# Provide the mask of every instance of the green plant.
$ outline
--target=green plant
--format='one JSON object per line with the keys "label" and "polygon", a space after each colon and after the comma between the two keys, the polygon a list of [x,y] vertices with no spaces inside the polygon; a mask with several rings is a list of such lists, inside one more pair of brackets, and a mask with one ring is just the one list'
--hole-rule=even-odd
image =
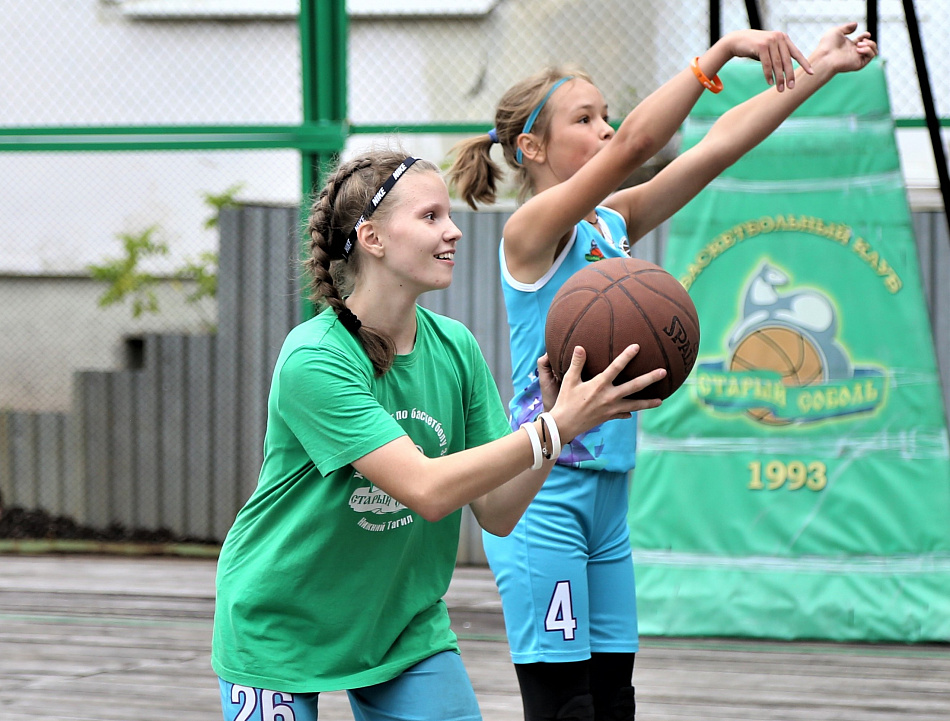
{"label": "green plant", "polygon": [[[137,318],[144,313],[159,313],[158,300],[155,289],[162,279],[141,269],[142,260],[156,256],[167,256],[170,251],[167,242],[160,239],[161,229],[157,223],[138,233],[126,232],[115,235],[123,244],[123,256],[105,261],[102,265],[90,264],[88,269],[93,279],[107,283],[107,288],[98,300],[99,307],[106,307],[131,298],[133,318]],[[186,293],[186,301],[193,304],[205,298],[215,298],[217,289],[218,253],[214,251],[204,251],[196,258],[186,258],[183,265],[171,273],[177,281],[190,281],[194,283],[194,289]],[[218,227],[221,209],[239,205],[236,195],[244,187],[243,183],[237,183],[218,194],[202,193],[204,203],[212,209],[211,215],[202,223],[205,229]],[[178,282],[173,286],[185,293],[182,283]]]}
{"label": "green plant", "polygon": [[244,183],[236,183],[229,187],[221,193],[216,195],[211,193],[206,192],[202,194],[205,204],[211,207],[213,211],[211,216],[205,220],[204,226],[207,230],[218,226],[220,214],[222,208],[239,206],[236,196],[244,187]]}
{"label": "green plant", "polygon": [[176,278],[180,280],[189,280],[195,282],[195,289],[186,295],[186,302],[195,303],[204,298],[215,298],[217,288],[218,253],[214,251],[205,251],[200,253],[197,259],[187,259],[184,265],[176,273]]}
{"label": "green plant", "polygon": [[158,311],[158,301],[154,288],[159,281],[157,277],[139,268],[141,261],[149,257],[169,255],[168,244],[155,237],[160,231],[159,225],[153,225],[138,233],[120,233],[116,236],[123,244],[124,256],[107,261],[101,265],[89,264],[88,269],[93,279],[107,283],[107,288],[97,301],[100,308],[112,305],[131,297],[133,317],[137,318],[146,312],[154,313]]}

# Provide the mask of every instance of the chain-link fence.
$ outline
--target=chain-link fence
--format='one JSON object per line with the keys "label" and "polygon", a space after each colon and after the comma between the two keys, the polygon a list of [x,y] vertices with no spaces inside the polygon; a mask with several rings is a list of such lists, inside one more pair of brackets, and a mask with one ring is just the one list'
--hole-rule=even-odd
{"label": "chain-link fence", "polygon": [[[570,0],[489,0],[440,4],[482,6],[485,14],[454,16],[447,10],[420,17],[401,18],[393,12],[381,17],[354,17],[350,28],[350,118],[356,124],[483,122],[491,119],[495,102],[507,87],[529,72],[548,64],[575,63],[588,70],[604,92],[614,115],[621,116],[709,44],[709,6],[704,0],[667,3],[656,0],[601,0],[587,3]],[[758,0],[759,15],[765,28],[785,30],[805,53],[812,49],[826,29],[852,19],[865,26],[867,0]],[[893,111],[897,118],[923,118],[923,109],[901,1],[897,0],[879,1],[878,43],[888,65]],[[941,26],[950,23],[940,0],[916,0],[931,76],[937,79],[950,62],[950,50],[940,42]],[[746,3],[738,0],[722,1],[721,32],[748,27]],[[950,98],[946,84],[934,84],[938,108],[947,108]],[[422,3],[394,2],[385,5],[413,7]]]}
{"label": "chain-link fence", "polygon": [[[44,473],[67,475],[72,447],[92,448],[89,431],[68,431],[83,393],[82,371],[147,372],[147,337],[214,335],[224,321],[217,293],[220,209],[236,204],[298,207],[302,191],[301,153],[286,131],[304,120],[298,3],[291,0],[35,0],[0,0],[0,304],[0,500],[101,523],[136,524],[113,510],[92,512],[89,491],[73,482],[46,493],[36,485]],[[620,117],[709,44],[709,4],[703,0],[350,0],[347,70],[350,147],[396,134],[414,153],[440,160],[460,136],[489,128],[496,100],[513,81],[547,64],[572,63],[587,68],[604,91],[614,117]],[[880,1],[879,45],[886,61],[894,115],[908,127],[904,167],[929,182],[929,151],[920,122],[923,110],[901,2]],[[807,54],[827,27],[866,15],[865,0],[767,0],[757,3],[765,27],[786,30]],[[950,49],[939,41],[949,20],[942,0],[916,2],[931,78],[944,78],[950,68]],[[721,31],[748,27],[745,2],[723,0]],[[933,84],[938,111],[950,108],[946,83]],[[65,430],[51,442],[41,431],[58,414]],[[220,538],[220,527],[203,532],[195,525],[178,533]],[[276,128],[273,142],[242,143],[243,136],[259,137]],[[200,143],[209,128],[223,128],[217,143]],[[173,520],[154,513],[146,524],[169,527]],[[117,487],[119,470],[111,470],[109,482]],[[157,388],[168,394],[171,374]],[[50,467],[48,444],[59,460]],[[108,424],[125,423],[112,412]],[[223,513],[234,514],[233,498]]]}

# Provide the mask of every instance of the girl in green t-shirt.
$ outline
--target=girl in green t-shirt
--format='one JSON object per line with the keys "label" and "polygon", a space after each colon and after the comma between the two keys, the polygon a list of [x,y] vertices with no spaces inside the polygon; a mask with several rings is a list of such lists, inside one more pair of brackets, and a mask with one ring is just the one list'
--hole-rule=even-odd
{"label": "girl in green t-shirt", "polygon": [[238,515],[221,548],[211,664],[219,677],[225,720],[281,717],[315,721],[320,691],[347,690],[356,719],[479,719],[480,714],[443,601],[455,564],[462,506],[470,505],[479,524],[493,534],[508,534],[548,475],[564,443],[605,421],[660,404],[624,399],[666,375],[662,368],[615,387],[612,381],[637,352],[636,345],[624,350],[604,373],[582,383],[583,350],[576,350],[571,368],[558,387],[545,357],[540,360],[544,413],[511,432],[495,383],[471,333],[462,324],[417,306],[419,294],[450,285],[460,231],[451,219],[449,193],[436,165],[398,153],[379,150],[342,163],[312,204],[307,230],[311,238],[308,268],[314,300],[329,307],[291,331],[279,354],[269,394],[264,459],[257,488]]}

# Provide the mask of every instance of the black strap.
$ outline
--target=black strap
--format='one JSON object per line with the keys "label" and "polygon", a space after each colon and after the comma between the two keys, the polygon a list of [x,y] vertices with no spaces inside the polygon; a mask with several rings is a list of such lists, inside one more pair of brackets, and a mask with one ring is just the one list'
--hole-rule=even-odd
{"label": "black strap", "polygon": [[357,231],[364,222],[369,219],[378,206],[405,172],[418,158],[410,157],[405,158],[373,196],[352,230],[343,247],[343,259],[347,260],[355,244]]}

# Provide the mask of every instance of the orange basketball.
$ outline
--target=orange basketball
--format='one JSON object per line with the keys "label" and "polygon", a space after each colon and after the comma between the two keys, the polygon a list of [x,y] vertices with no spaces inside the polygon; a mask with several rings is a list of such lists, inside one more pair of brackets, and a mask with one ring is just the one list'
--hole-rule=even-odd
{"label": "orange basketball", "polygon": [[567,370],[575,347],[582,346],[587,354],[583,375],[585,379],[602,372],[623,349],[634,343],[640,344],[640,352],[617,377],[615,383],[622,383],[657,368],[666,368],[667,377],[630,397],[640,399],[667,398],[685,382],[696,360],[700,338],[698,316],[691,298],[681,283],[661,267],[637,258],[611,258],[593,262],[572,275],[557,292],[549,308],[545,332],[546,349],[555,374],[560,379]]}

